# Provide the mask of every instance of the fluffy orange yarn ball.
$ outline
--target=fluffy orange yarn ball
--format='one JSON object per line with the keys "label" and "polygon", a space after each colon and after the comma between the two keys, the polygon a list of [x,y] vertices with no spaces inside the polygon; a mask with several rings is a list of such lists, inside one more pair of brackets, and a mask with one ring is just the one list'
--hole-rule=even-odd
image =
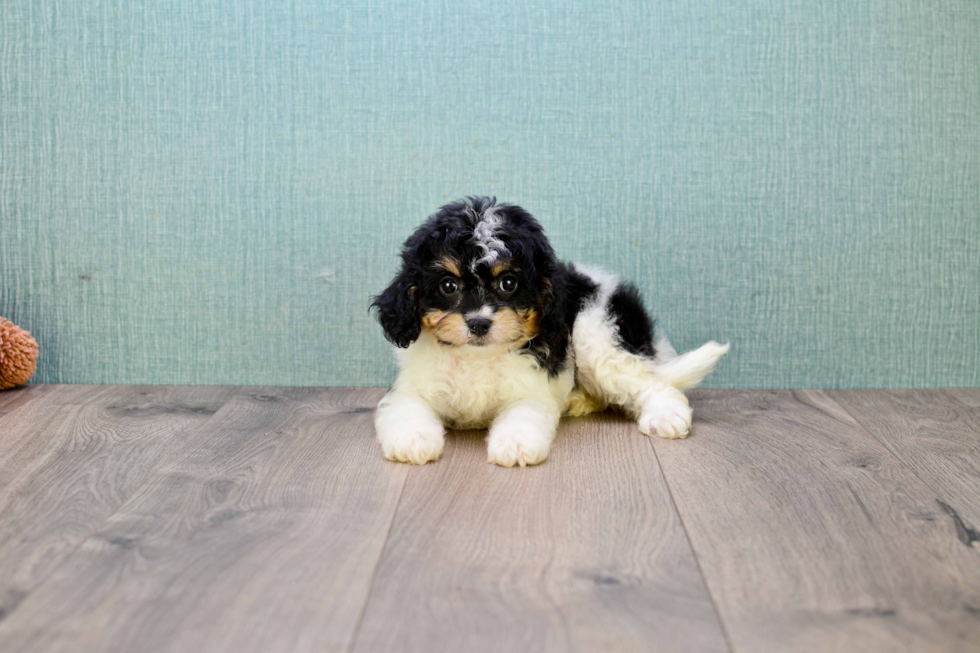
{"label": "fluffy orange yarn ball", "polygon": [[4,318],[0,318],[0,390],[14,387],[26,383],[34,373],[38,354],[38,347],[36,342],[29,333],[19,328]]}

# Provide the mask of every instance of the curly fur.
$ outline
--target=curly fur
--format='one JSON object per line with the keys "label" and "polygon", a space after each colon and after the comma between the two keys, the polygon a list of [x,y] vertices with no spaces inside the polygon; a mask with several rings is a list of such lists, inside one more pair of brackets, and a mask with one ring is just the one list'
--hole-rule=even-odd
{"label": "curly fur", "polygon": [[614,405],[633,417],[642,433],[674,438],[688,435],[692,412],[681,390],[697,385],[729,349],[714,342],[678,357],[667,341],[653,342],[653,325],[635,287],[602,270],[558,262],[540,225],[526,210],[488,198],[469,198],[443,206],[410,236],[402,249],[402,267],[390,285],[372,303],[387,338],[399,348],[400,375],[376,411],[376,428],[384,455],[391,460],[421,464],[441,457],[446,427],[488,429],[488,461],[505,466],[538,464],[547,458],[561,414],[580,415]]}

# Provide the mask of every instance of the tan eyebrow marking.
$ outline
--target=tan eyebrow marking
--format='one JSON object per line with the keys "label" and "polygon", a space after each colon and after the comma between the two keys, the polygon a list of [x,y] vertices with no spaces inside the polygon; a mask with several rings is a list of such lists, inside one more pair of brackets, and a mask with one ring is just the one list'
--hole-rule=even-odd
{"label": "tan eyebrow marking", "polygon": [[448,258],[441,258],[436,263],[436,267],[444,269],[457,277],[460,277],[460,269],[457,262]]}
{"label": "tan eyebrow marking", "polygon": [[505,271],[510,269],[509,262],[499,262],[494,264],[491,270],[492,275],[495,277]]}

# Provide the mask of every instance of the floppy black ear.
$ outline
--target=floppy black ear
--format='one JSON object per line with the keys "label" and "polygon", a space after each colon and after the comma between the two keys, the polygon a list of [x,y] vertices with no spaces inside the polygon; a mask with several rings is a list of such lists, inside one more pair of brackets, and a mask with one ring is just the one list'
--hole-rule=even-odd
{"label": "floppy black ear", "polygon": [[540,308],[539,325],[542,332],[546,334],[560,334],[564,335],[566,331],[570,331],[570,325],[568,321],[567,289],[561,274],[556,274],[542,279],[542,290],[540,296]]}
{"label": "floppy black ear", "polygon": [[404,268],[386,290],[374,298],[371,306],[376,309],[376,317],[384,330],[385,336],[389,341],[401,348],[407,347],[419,337],[421,328],[417,297],[418,290],[409,271]]}

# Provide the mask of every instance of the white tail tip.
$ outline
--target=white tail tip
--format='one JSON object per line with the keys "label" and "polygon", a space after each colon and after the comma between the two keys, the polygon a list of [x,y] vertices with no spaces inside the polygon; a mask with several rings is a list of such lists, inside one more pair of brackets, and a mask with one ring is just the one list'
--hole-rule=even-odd
{"label": "white tail tip", "polygon": [[706,376],[712,372],[719,359],[730,350],[730,344],[721,344],[711,341],[697,349],[671,359],[665,363],[657,365],[656,371],[659,376],[678,389],[688,389],[697,386]]}

